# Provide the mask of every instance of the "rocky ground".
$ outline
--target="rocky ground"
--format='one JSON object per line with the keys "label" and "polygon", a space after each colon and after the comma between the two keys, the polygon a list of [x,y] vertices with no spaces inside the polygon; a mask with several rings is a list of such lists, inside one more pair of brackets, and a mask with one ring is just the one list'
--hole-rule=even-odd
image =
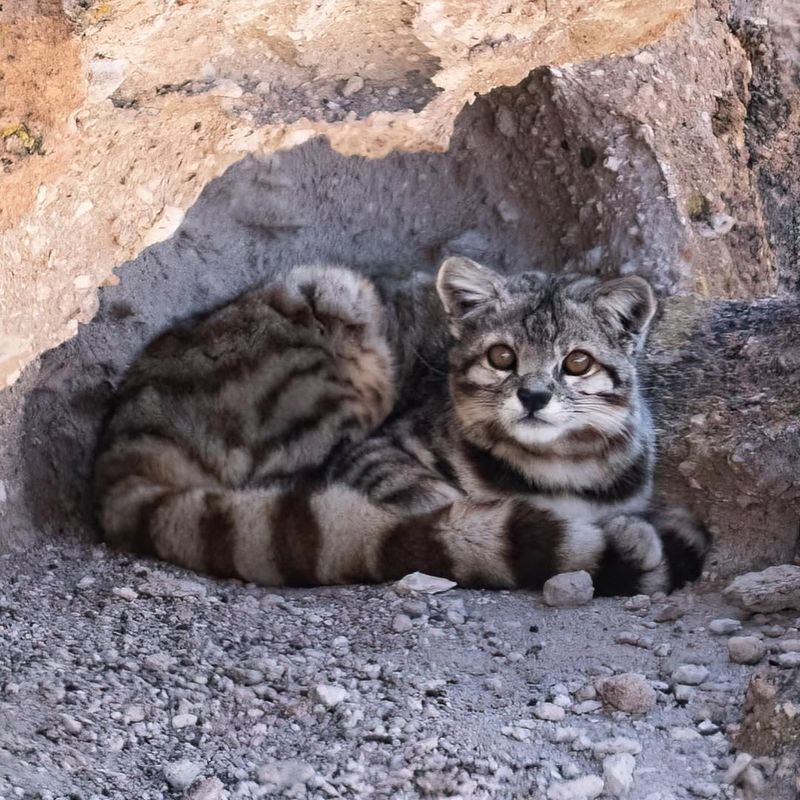
{"label": "rocky ground", "polygon": [[[59,544],[0,557],[0,799],[194,798],[538,798],[576,800],[601,796],[654,800],[688,798],[795,797],[779,788],[797,780],[791,760],[739,753],[735,744],[747,726],[745,691],[751,713],[755,689],[766,687],[765,671],[797,685],[800,639],[798,611],[745,616],[708,585],[667,598],[604,599],[576,608],[549,608],[535,594],[452,590],[431,596],[397,586],[278,591],[196,576],[163,564],[118,556],[91,545]],[[788,700],[778,711],[796,722],[800,709]]]}

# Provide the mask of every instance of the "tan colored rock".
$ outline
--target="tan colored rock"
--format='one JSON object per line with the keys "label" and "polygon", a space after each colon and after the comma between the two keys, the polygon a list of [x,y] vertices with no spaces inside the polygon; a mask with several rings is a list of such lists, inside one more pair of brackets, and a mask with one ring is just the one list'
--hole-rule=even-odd
{"label": "tan colored rock", "polygon": [[[358,0],[334,0],[321,6],[310,0],[196,0],[165,5],[155,0],[120,0],[82,4],[41,0],[17,0],[0,10],[0,50],[15,57],[5,60],[0,102],[0,132],[7,141],[15,127],[32,142],[11,154],[0,202],[0,386],[12,384],[33,356],[75,334],[79,322],[88,322],[97,305],[87,296],[108,277],[112,268],[172,233],[205,184],[246,153],[265,153],[296,145],[311,136],[325,134],[339,152],[379,158],[392,150],[441,150],[447,147],[456,114],[476,93],[517,82],[538,64],[573,62],[636,48],[661,35],[691,4],[638,0],[589,6],[573,0],[551,4],[489,0],[465,5],[455,0],[425,0],[417,5],[376,1],[367,15]],[[353,95],[355,121],[343,107],[331,111],[337,87],[356,74],[366,87]],[[391,102],[377,91],[382,85],[407,85],[418,84],[405,103]],[[74,279],[89,273],[91,288]]]}

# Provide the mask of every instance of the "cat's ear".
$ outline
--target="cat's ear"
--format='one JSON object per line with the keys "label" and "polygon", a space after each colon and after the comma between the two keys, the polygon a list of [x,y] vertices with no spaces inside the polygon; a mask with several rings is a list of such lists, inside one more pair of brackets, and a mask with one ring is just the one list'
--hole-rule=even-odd
{"label": "cat's ear", "polygon": [[594,308],[613,325],[623,331],[636,337],[644,337],[656,311],[657,303],[654,291],[646,280],[640,276],[632,275],[605,281],[594,290]]}
{"label": "cat's ear", "polygon": [[448,317],[455,322],[501,299],[504,295],[505,279],[497,273],[463,256],[450,256],[441,264],[436,283],[437,292]]}

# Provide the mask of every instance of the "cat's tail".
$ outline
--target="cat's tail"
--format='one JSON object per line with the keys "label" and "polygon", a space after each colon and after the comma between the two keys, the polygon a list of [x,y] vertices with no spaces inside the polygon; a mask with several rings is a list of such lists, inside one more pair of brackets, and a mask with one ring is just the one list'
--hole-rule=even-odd
{"label": "cat's tail", "polygon": [[152,451],[136,463],[135,450],[127,449],[127,457],[116,465],[110,458],[102,464],[98,516],[109,543],[120,548],[154,556],[196,571],[272,586],[302,586],[393,581],[415,570],[452,579],[462,586],[488,588],[538,588],[556,573],[584,569],[593,574],[598,594],[630,594],[670,590],[698,574],[705,546],[701,533],[689,534],[678,518],[666,516],[659,530],[661,545],[653,541],[653,528],[626,524],[610,534],[591,523],[559,519],[550,512],[518,499],[481,501],[464,497],[427,513],[406,517],[370,502],[364,494],[346,485],[297,482],[292,487],[233,490],[201,482],[189,489],[172,478],[178,474],[167,450]]}

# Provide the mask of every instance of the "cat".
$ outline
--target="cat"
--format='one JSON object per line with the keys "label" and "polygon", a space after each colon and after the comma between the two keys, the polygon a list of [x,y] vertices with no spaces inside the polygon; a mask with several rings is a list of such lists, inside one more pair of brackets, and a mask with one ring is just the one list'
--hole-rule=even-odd
{"label": "cat", "polygon": [[587,570],[599,595],[668,592],[699,576],[709,542],[705,529],[683,510],[659,511],[651,507],[654,455],[653,425],[639,387],[636,363],[657,305],[651,286],[637,275],[611,279],[530,272],[507,277],[461,256],[446,258],[435,278],[415,272],[405,284],[368,278],[342,266],[304,266],[213,311],[184,322],[155,339],[126,373],[99,444],[94,485],[98,520],[109,544],[214,575],[278,587],[391,581],[415,570],[449,578],[466,587],[536,589],[558,572]]}

